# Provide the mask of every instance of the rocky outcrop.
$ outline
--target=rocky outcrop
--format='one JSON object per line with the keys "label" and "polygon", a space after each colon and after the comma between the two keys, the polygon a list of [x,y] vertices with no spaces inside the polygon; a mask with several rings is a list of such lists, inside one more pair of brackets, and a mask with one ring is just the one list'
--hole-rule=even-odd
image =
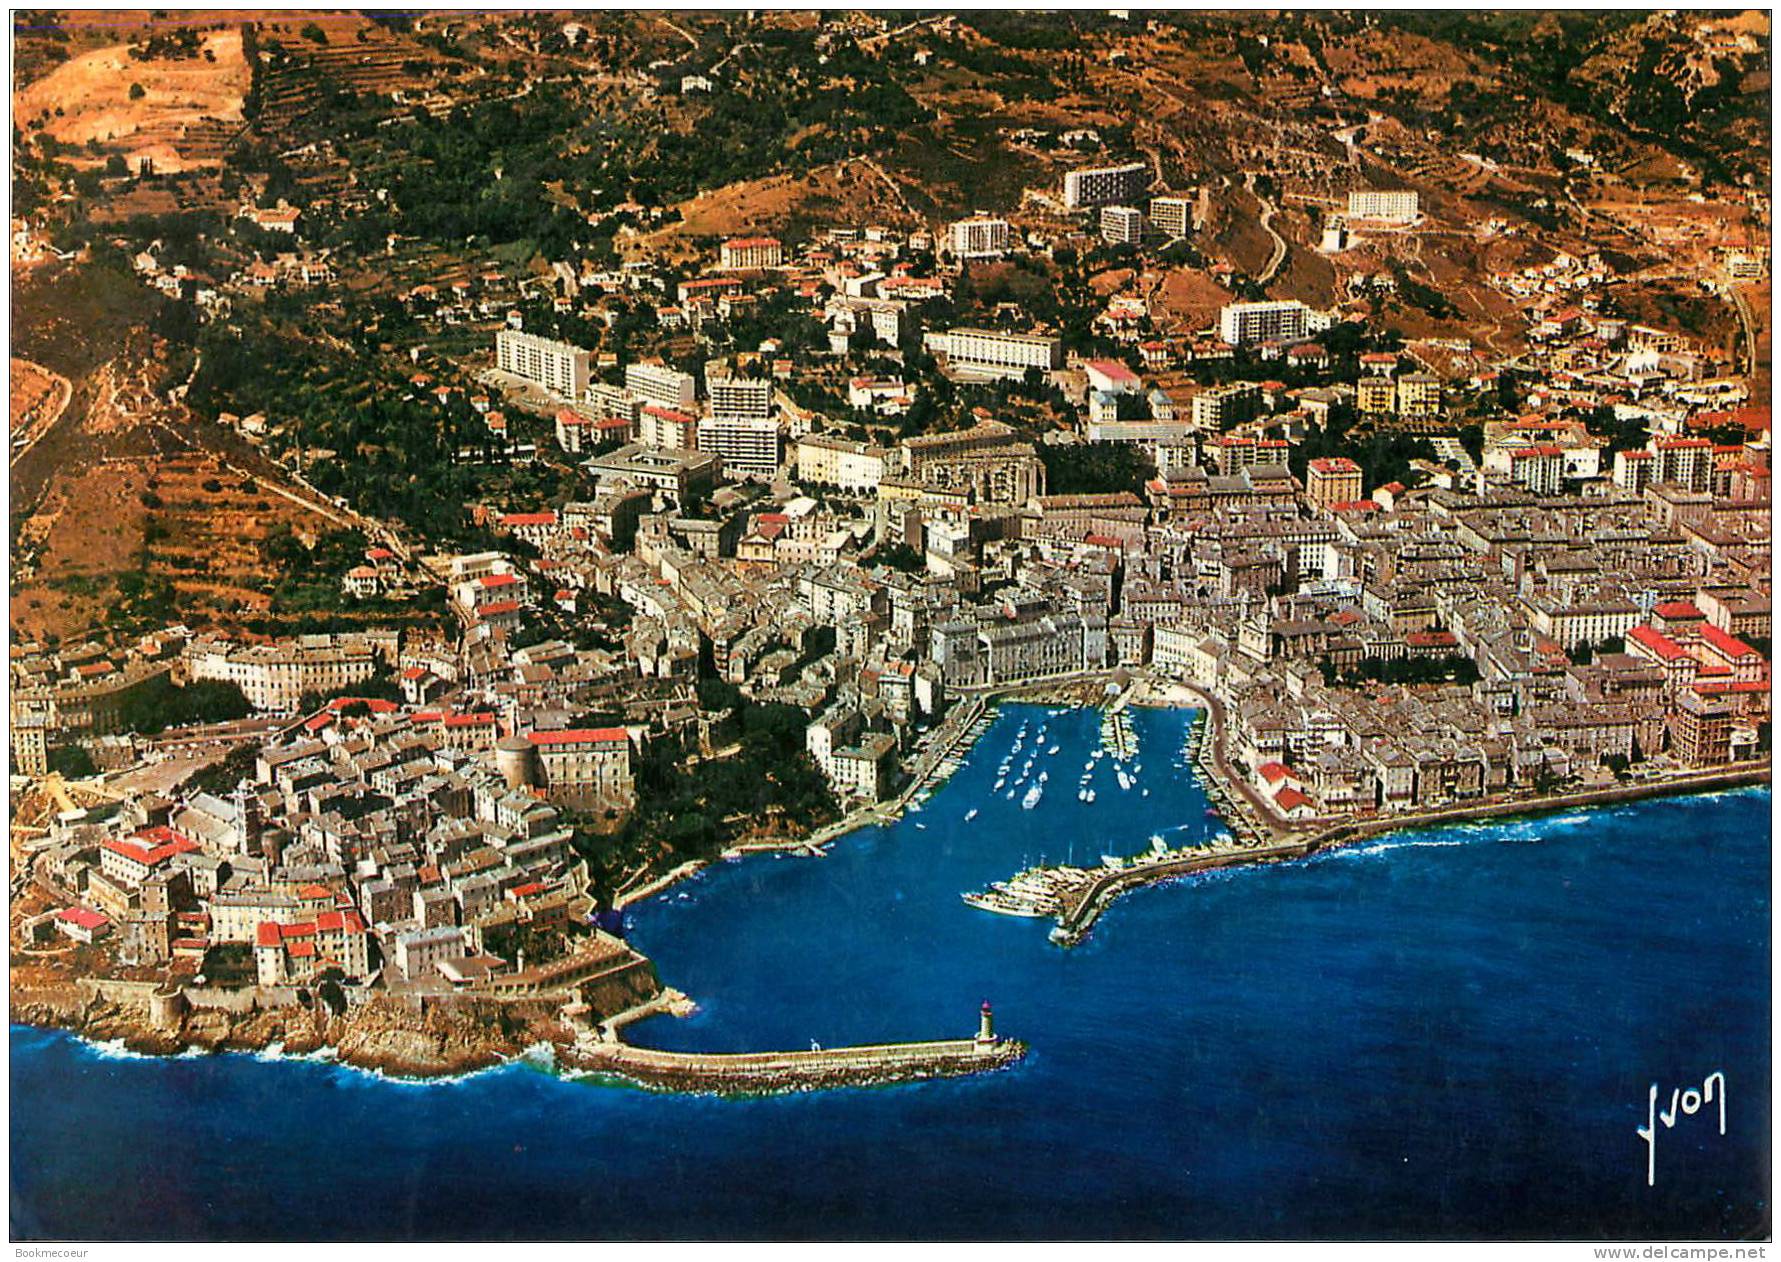
{"label": "rocky outcrop", "polygon": [[140,1002],[85,994],[77,982],[62,986],[39,988],[13,995],[9,1013],[13,1022],[67,1029],[93,1041],[121,1040],[128,1049],[146,1054],[171,1055],[193,1048],[214,1052],[261,1050],[278,1044],[290,1054],[308,1054],[332,1046],[343,1063],[404,1077],[428,1077],[458,1074],[498,1064],[539,1041],[566,1044],[571,1036],[549,1004],[432,1002],[419,1004],[382,996],[337,1016],[322,1005],[297,1005],[232,1012],[214,1006],[181,1011],[175,1025],[153,1019],[146,997]]}

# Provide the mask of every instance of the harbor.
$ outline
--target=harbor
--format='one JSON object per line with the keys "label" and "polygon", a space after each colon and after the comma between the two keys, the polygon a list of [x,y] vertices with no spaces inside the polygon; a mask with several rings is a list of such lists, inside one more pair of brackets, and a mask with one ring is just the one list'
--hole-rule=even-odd
{"label": "harbor", "polygon": [[[1139,742],[1128,713],[1131,706],[1196,706],[1174,767],[1192,770],[1208,804],[1205,811],[1223,830],[1197,844],[1169,845],[1153,834],[1149,850],[1133,855],[1070,856],[1065,862],[1024,863],[1013,875],[959,895],[975,910],[1018,918],[1055,920],[1049,940],[1062,947],[1083,941],[1102,912],[1127,890],[1211,870],[1286,861],[1403,830],[1543,813],[1670,795],[1741,787],[1768,782],[1767,768],[1708,771],[1656,780],[1539,797],[1522,795],[1410,814],[1291,825],[1267,811],[1248,784],[1225,761],[1222,706],[1216,698],[1186,684],[1139,678],[1129,689],[1099,681],[1073,685],[1080,696],[1093,692],[1101,702],[1098,745],[1089,753],[1076,787],[1078,803],[1091,808],[1108,787],[1105,768],[1122,792],[1150,793],[1137,779],[1142,767]],[[1012,755],[999,770],[1011,773],[1024,749],[1024,726]],[[1023,784],[1016,778],[1013,789],[998,781],[996,790],[1010,796]]]}

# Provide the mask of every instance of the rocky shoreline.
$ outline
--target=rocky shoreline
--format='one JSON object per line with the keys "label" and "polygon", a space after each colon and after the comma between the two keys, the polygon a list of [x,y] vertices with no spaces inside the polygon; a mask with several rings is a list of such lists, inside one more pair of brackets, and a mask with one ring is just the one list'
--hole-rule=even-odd
{"label": "rocky shoreline", "polygon": [[146,1055],[173,1056],[188,1053],[259,1052],[275,1047],[295,1057],[331,1050],[338,1063],[399,1078],[424,1079],[455,1076],[506,1063],[540,1042],[566,1047],[573,1037],[567,1027],[550,1014],[515,1011],[514,1005],[482,1004],[469,1009],[414,1008],[396,998],[380,996],[338,1015],[319,1004],[254,1009],[238,1013],[210,1007],[189,1007],[175,1023],[155,1020],[146,1006],[85,992],[77,982],[13,993],[8,1009],[12,1023],[62,1029],[95,1043],[120,1042],[127,1050]]}

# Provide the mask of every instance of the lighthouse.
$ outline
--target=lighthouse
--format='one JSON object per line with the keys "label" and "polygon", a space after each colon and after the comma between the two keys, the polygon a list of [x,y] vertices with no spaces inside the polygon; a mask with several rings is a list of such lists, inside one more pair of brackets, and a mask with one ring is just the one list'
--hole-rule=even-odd
{"label": "lighthouse", "polygon": [[997,1041],[993,1025],[993,1012],[990,1002],[986,999],[982,1004],[980,1010],[980,1023],[976,1041],[981,1046],[987,1046],[993,1044]]}

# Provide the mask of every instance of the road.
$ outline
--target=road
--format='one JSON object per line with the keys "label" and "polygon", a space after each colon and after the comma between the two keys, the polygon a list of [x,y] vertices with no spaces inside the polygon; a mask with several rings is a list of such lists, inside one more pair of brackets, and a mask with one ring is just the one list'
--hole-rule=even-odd
{"label": "road", "polygon": [[1750,373],[1756,364],[1757,342],[1754,320],[1747,301],[1740,289],[1728,276],[1724,281],[1723,292],[1728,295],[1740,320],[1743,334],[1743,348],[1740,371]]}
{"label": "road", "polygon": [[860,157],[852,160],[865,166],[870,170],[891,189],[906,212],[918,223],[924,222],[924,218],[909,201],[901,186],[885,172],[881,166],[874,159],[867,157]]}
{"label": "road", "polygon": [[1245,188],[1255,196],[1262,207],[1259,222],[1273,242],[1274,251],[1266,267],[1257,279],[1259,284],[1266,285],[1273,280],[1286,258],[1288,246],[1286,242],[1272,227],[1272,220],[1278,208],[1268,199],[1255,189],[1255,172],[1246,172],[1244,179]]}
{"label": "road", "polygon": [[[30,366],[51,380],[54,405],[44,408],[41,415],[36,416],[27,424],[25,434],[13,438],[15,445],[9,466],[16,466],[39,440],[55,427],[67,410],[73,395],[73,385],[65,378],[38,364],[30,362]],[[29,363],[20,359],[19,363]]]}

